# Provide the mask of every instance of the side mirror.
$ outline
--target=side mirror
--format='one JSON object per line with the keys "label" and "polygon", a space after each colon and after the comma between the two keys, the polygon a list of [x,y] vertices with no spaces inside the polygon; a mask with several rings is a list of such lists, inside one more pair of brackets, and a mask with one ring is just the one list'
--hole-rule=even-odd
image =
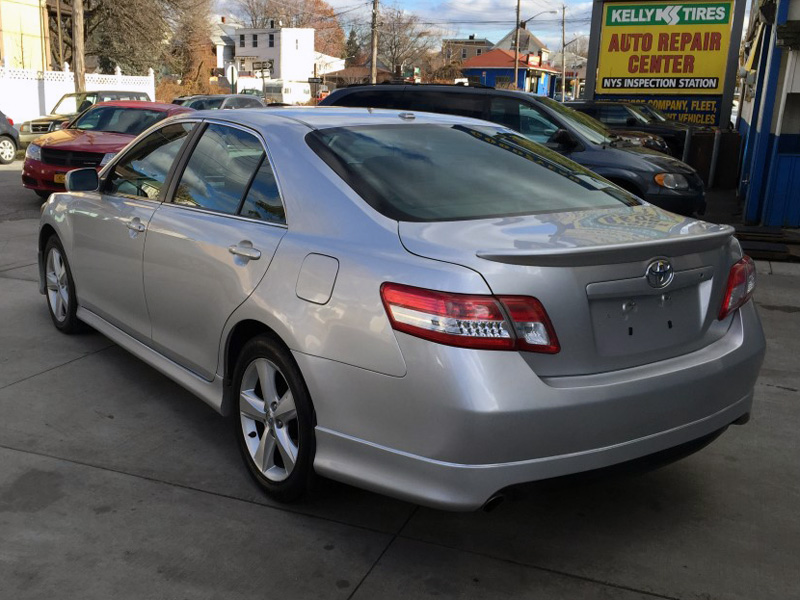
{"label": "side mirror", "polygon": [[549,139],[546,145],[551,148],[560,151],[570,151],[580,144],[573,134],[567,130],[562,128],[557,130]]}
{"label": "side mirror", "polygon": [[628,117],[626,121],[626,125],[630,126],[634,126],[638,124],[637,119],[633,117]]}
{"label": "side mirror", "polygon": [[66,174],[65,183],[66,190],[72,192],[94,191],[99,188],[99,179],[98,174],[95,168],[83,168],[70,171]]}

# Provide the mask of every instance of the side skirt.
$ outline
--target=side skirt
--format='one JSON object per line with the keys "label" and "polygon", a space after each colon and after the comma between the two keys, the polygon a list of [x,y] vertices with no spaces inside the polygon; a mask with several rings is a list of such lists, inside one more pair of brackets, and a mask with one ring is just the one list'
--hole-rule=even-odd
{"label": "side skirt", "polygon": [[223,379],[216,375],[213,381],[208,381],[170,360],[116,327],[97,315],[83,307],[79,306],[77,310],[77,318],[89,325],[126,350],[187,390],[201,399],[218,412],[222,414],[223,394]]}

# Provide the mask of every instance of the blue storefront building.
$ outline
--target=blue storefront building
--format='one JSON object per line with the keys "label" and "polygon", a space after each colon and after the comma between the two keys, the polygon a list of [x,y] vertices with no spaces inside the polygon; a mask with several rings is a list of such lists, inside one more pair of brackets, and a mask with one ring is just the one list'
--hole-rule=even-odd
{"label": "blue storefront building", "polygon": [[[462,63],[462,72],[469,80],[471,84],[480,84],[500,88],[514,88],[514,51],[496,48],[479,56],[472,57]],[[554,69],[541,64],[541,59],[538,55],[528,54],[520,54],[518,65],[518,78],[516,84],[516,89],[543,95],[549,95],[552,77],[558,72]]]}

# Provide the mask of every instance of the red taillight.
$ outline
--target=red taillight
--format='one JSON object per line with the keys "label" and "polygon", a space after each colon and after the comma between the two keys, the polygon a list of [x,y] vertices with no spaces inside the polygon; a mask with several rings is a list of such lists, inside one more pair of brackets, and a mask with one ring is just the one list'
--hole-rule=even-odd
{"label": "red taillight", "polygon": [[756,282],[756,274],[755,265],[752,259],[748,256],[744,256],[741,260],[734,264],[730,271],[725,294],[718,318],[721,320],[737,309],[750,299],[755,288]]}
{"label": "red taillight", "polygon": [[[558,352],[559,348],[552,326],[542,305],[535,298],[521,297],[500,297],[447,293],[391,283],[384,283],[381,288],[381,295],[388,315],[394,329],[428,340],[448,345],[478,349],[509,350],[515,349],[551,353]],[[513,322],[509,322],[503,308]]]}
{"label": "red taillight", "polygon": [[12,119],[7,117],[7,120],[10,126],[13,126],[14,124],[14,123]]}

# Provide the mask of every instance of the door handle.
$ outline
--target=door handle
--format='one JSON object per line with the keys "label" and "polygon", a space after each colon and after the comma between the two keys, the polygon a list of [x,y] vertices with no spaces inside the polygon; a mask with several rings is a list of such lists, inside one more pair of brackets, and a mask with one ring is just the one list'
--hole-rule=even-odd
{"label": "door handle", "polygon": [[138,218],[136,218],[126,223],[126,227],[131,230],[138,233],[142,233],[146,230],[146,226],[140,222]]}
{"label": "door handle", "polygon": [[231,254],[245,258],[249,260],[256,260],[260,259],[261,255],[261,251],[251,246],[237,245],[231,245],[228,249]]}

